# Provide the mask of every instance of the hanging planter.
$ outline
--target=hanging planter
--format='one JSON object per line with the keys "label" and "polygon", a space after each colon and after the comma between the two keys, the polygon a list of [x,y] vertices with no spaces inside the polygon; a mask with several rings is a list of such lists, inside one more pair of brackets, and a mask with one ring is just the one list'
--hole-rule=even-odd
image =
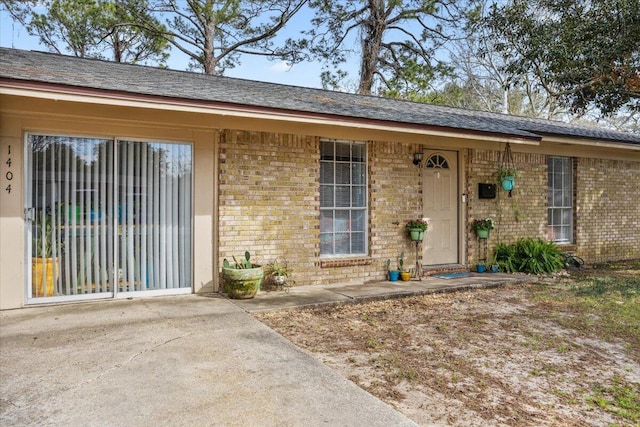
{"label": "hanging planter", "polygon": [[476,231],[478,238],[482,239],[486,239],[489,237],[490,231],[485,229],[481,229]]}
{"label": "hanging planter", "polygon": [[509,197],[512,197],[512,191],[515,187],[515,179],[517,175],[517,171],[515,167],[512,154],[509,143],[507,143],[504,152],[502,153],[501,162],[500,166],[497,171],[497,180],[501,185],[504,190],[509,192]]}
{"label": "hanging planter", "polygon": [[424,238],[424,233],[428,227],[428,223],[426,220],[418,218],[419,219],[409,221],[405,227],[412,241],[422,241]]}
{"label": "hanging planter", "polygon": [[478,238],[482,239],[486,239],[490,236],[490,232],[494,227],[494,221],[490,218],[484,218],[480,219],[472,220],[471,227],[476,234]]}
{"label": "hanging planter", "polygon": [[422,241],[424,238],[424,231],[419,229],[413,229],[409,230],[410,237],[412,241]]}

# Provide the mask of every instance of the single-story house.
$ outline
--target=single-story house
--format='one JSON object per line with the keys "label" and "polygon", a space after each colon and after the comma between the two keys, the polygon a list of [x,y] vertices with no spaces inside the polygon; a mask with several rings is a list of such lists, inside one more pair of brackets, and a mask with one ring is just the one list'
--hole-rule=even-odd
{"label": "single-story house", "polygon": [[[550,239],[589,262],[640,258],[640,135],[552,121],[465,110],[374,97],[3,48],[0,52],[0,309],[92,299],[218,291],[221,260],[249,251],[256,261],[266,263],[283,256],[293,269],[296,284],[357,283],[385,280],[387,259],[394,260],[404,251],[407,265],[415,265],[416,253],[424,269],[470,268],[477,260],[488,257],[498,242],[512,242],[524,236]],[[499,166],[513,166],[519,171],[511,195],[494,184]],[[423,217],[430,225],[418,249],[406,235],[405,223]],[[474,219],[492,217],[497,225],[488,239],[479,240],[470,227]]]}

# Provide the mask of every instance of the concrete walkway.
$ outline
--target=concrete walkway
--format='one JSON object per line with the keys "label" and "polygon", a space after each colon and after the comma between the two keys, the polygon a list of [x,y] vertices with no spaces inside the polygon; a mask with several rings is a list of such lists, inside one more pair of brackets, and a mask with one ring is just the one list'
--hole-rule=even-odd
{"label": "concrete walkway", "polygon": [[290,288],[288,292],[282,291],[260,292],[256,298],[248,300],[230,300],[247,312],[270,311],[336,305],[363,302],[374,300],[396,298],[434,293],[458,291],[479,288],[497,287],[509,283],[518,283],[535,280],[527,276],[498,273],[492,274],[461,273],[462,276],[445,279],[427,275],[422,281],[412,280],[407,282],[399,281],[393,282],[389,281],[379,282],[362,285],[344,285],[340,284],[313,286],[302,286]]}
{"label": "concrete walkway", "polygon": [[469,277],[446,280],[428,278],[421,282],[385,282],[373,285],[300,287],[288,292],[263,292],[253,301],[231,301],[217,294],[208,297],[196,295],[108,301],[30,308],[0,312],[0,425],[129,426],[407,426],[416,425],[406,417],[352,383],[250,316],[246,311],[267,310],[351,302],[499,284],[514,281],[513,276],[485,275],[480,278]]}

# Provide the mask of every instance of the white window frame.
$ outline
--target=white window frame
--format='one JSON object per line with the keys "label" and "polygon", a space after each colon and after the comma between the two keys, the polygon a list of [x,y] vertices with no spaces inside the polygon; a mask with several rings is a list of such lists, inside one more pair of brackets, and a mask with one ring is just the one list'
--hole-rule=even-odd
{"label": "white window frame", "polygon": [[573,166],[573,158],[569,157],[549,156],[547,164],[548,168],[548,239],[558,244],[574,244],[574,204],[573,183],[574,179]]}
{"label": "white window frame", "polygon": [[[368,249],[368,155],[366,142],[330,139],[322,139],[320,148],[321,156],[320,161],[321,165],[320,180],[320,258],[348,258],[367,256]],[[348,161],[335,159],[335,155],[332,160],[322,159],[322,145],[332,143],[335,154],[337,145],[349,145],[350,158]],[[350,191],[349,206],[338,206],[336,193],[337,187],[349,187]],[[338,183],[336,177],[336,168],[338,164],[348,165],[351,172],[348,183]],[[337,250],[336,234],[348,234],[349,250],[347,254]],[[354,183],[353,175],[354,167],[361,163],[364,167],[362,171],[362,183]],[[323,168],[327,168],[331,164],[333,176],[330,183],[323,183]],[[353,150],[355,146],[361,147],[363,162],[353,161]],[[362,230],[352,230],[354,214],[360,214]],[[353,189],[359,187],[362,204],[354,206]],[[357,234],[362,236],[362,251],[354,250],[354,237]],[[348,213],[348,219],[345,227],[339,226],[337,216]],[[330,252],[323,251],[323,239],[330,239],[333,247]],[[328,205],[327,198],[331,198],[332,202]],[[328,226],[326,221],[330,221],[330,228],[324,228]],[[330,194],[323,193],[330,189]]]}

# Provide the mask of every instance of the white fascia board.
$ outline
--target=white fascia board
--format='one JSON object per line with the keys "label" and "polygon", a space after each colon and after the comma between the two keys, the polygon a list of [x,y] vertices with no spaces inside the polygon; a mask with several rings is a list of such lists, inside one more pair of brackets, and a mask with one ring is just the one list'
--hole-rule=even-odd
{"label": "white fascia board", "polygon": [[636,151],[640,151],[640,145],[636,144],[621,142],[615,143],[617,142],[606,141],[594,139],[589,139],[578,137],[547,136],[546,136],[543,136],[541,143],[567,144],[565,145],[587,146],[597,148],[622,149]]}
{"label": "white fascia board", "polygon": [[294,122],[373,130],[442,137],[527,145],[540,145],[537,139],[512,136],[486,135],[473,133],[442,131],[431,129],[422,129],[417,126],[390,125],[369,123],[364,121],[352,120],[347,118],[338,120],[334,117],[323,118],[320,114],[315,115],[302,113],[297,114],[255,109],[248,107],[240,107],[236,108],[216,105],[212,102],[208,105],[200,105],[204,102],[172,101],[166,99],[142,98],[144,96],[109,96],[99,93],[93,93],[89,94],[19,87],[6,85],[0,87],[0,94],[24,97],[93,104],[173,111],[257,119],[287,122]]}

